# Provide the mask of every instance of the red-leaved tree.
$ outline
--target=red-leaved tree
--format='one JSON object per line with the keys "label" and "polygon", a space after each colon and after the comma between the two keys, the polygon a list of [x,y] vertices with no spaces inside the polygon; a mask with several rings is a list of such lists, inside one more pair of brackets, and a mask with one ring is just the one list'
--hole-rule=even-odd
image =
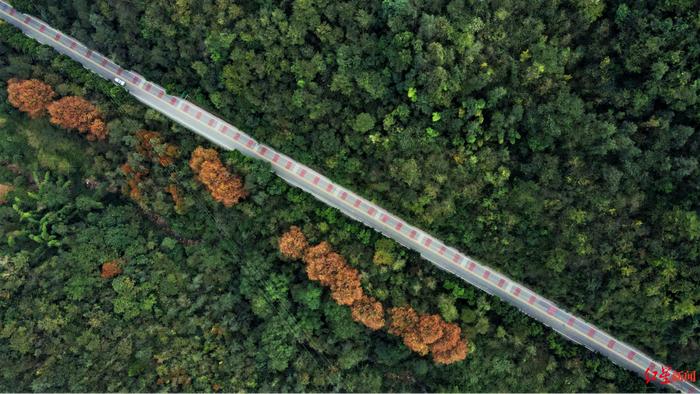
{"label": "red-leaved tree", "polygon": [[248,195],[240,178],[230,174],[219,159],[217,151],[213,149],[206,149],[202,147],[197,147],[193,152],[189,163],[191,168],[197,175],[197,179],[205,185],[214,199],[220,202],[227,207],[233,206]]}
{"label": "red-leaved tree", "polygon": [[34,79],[22,80],[10,79],[7,86],[8,98],[9,103],[19,110],[28,114],[30,118],[36,118],[42,115],[46,112],[47,107],[51,102],[55,94],[51,86],[39,80]]}
{"label": "red-leaved tree", "polygon": [[49,104],[47,108],[51,117],[50,119],[51,123],[67,129],[74,129],[87,134],[87,139],[91,141],[105,139],[108,133],[106,125],[99,111],[93,104],[81,97],[73,96],[69,96],[60,99]]}

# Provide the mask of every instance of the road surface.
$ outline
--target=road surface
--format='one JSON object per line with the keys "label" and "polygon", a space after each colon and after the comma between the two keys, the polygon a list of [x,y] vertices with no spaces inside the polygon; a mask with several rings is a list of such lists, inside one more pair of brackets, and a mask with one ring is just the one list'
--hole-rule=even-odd
{"label": "road surface", "polygon": [[[660,376],[663,364],[578,317],[574,316],[547,299],[489,267],[482,264],[353,192],[337,184],[310,168],[255,140],[232,125],[187,101],[167,94],[164,89],[132,71],[126,70],[100,54],[91,50],[73,38],[54,29],[44,22],[32,16],[20,13],[6,3],[0,0],[0,17],[20,29],[28,36],[79,62],[87,69],[113,82],[116,77],[126,82],[124,87],[138,100],[205,138],[228,150],[237,150],[248,156],[269,162],[276,173],[287,182],[312,194],[318,199],[419,253],[428,261],[488,293],[494,295],[518,308],[523,312],[553,329],[565,337],[590,349],[601,353],[618,365],[642,375],[656,371]],[[672,387],[682,392],[698,392],[698,388],[687,382],[671,382]]]}

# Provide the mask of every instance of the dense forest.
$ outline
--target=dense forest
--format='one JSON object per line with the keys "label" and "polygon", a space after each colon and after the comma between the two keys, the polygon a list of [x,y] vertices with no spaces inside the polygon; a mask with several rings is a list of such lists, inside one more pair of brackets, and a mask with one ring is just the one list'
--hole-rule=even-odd
{"label": "dense forest", "polygon": [[[422,1],[418,0],[239,2],[221,0],[83,1],[15,0],[13,5],[42,19],[140,74],[216,113],[255,137],[356,191],[680,370],[700,370],[700,71],[700,12],[695,1]],[[207,142],[137,102],[121,89],[5,24],[0,24],[0,367],[0,390],[18,391],[656,391],[641,378],[568,341],[504,303],[436,269],[416,255],[277,179],[267,165],[234,152],[215,151]],[[307,273],[309,265],[280,251],[283,234],[296,225],[311,245],[329,243],[359,279],[368,314],[375,303],[458,326],[469,349],[465,359],[445,365],[411,349],[400,335],[376,329],[335,300],[332,284]],[[34,88],[45,94],[22,95]]]}

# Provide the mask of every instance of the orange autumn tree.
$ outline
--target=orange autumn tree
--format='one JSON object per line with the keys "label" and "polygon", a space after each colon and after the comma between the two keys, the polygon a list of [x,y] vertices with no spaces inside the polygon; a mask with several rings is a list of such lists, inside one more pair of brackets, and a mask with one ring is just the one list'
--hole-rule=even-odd
{"label": "orange autumn tree", "polygon": [[322,242],[317,245],[309,247],[307,239],[298,227],[293,226],[279,238],[278,246],[281,254],[287,258],[296,260],[301,258],[306,264],[306,273],[310,280],[318,281],[322,285],[330,288],[332,297],[338,304],[350,306],[353,320],[361,323],[373,330],[378,330],[385,325],[383,305],[374,298],[366,296],[362,289],[358,271],[347,264],[343,256],[333,251],[331,245],[327,242]]}
{"label": "orange autumn tree", "polygon": [[184,200],[175,184],[171,184],[166,187],[166,191],[170,194],[174,202],[175,206],[175,211],[180,214],[185,212]]}
{"label": "orange autumn tree", "polygon": [[466,341],[461,338],[461,328],[455,324],[442,322],[443,328],[443,335],[436,341],[430,345],[430,349],[433,356],[433,360],[437,363],[442,364],[449,364],[466,359],[468,352]]}
{"label": "orange autumn tree", "polygon": [[[279,238],[278,246],[282,255],[292,260],[302,259],[306,265],[306,271],[308,278],[330,288],[332,297],[338,304],[350,306],[352,319],[373,330],[379,330],[386,325],[384,309],[382,303],[364,293],[360,283],[359,272],[354,268],[348,265],[344,257],[333,251],[331,245],[325,241],[310,247],[305,236],[298,227],[293,226]],[[393,335],[401,336],[405,345],[413,351],[423,355],[431,354],[435,363],[442,364],[450,364],[465,359],[468,352],[466,341],[461,338],[461,329],[458,325],[445,322],[440,315],[419,314],[410,306],[390,308],[389,313],[390,321],[388,332]]]}
{"label": "orange autumn tree", "polygon": [[416,328],[416,332],[421,341],[427,344],[431,344],[441,338],[443,334],[442,318],[438,315],[422,315],[419,320],[418,324]]}
{"label": "orange autumn tree", "polygon": [[135,134],[140,143],[137,147],[137,151],[142,155],[149,158],[153,158],[154,154],[159,164],[165,167],[173,164],[178,155],[178,150],[175,145],[163,142],[160,133],[154,131],[140,130]]}
{"label": "orange autumn tree", "polygon": [[426,355],[429,350],[428,346],[423,342],[415,331],[415,327],[420,323],[420,318],[415,310],[409,306],[402,307],[397,307],[389,309],[389,312],[391,321],[388,332],[394,335],[400,336],[404,339],[404,343],[409,349],[422,355]]}
{"label": "orange autumn tree", "polygon": [[302,258],[303,255],[308,246],[307,239],[298,226],[292,226],[289,230],[280,237],[278,245],[281,254],[287,258],[295,260]]}
{"label": "orange autumn tree", "polygon": [[338,271],[331,286],[331,296],[338,304],[351,306],[356,302],[361,300],[364,295],[360,280],[359,273],[355,268],[345,265],[342,269]]}
{"label": "orange autumn tree", "polygon": [[108,131],[100,113],[93,104],[81,97],[73,96],[69,96],[60,99],[48,105],[47,109],[51,117],[50,119],[51,123],[67,129],[73,129],[77,130],[81,133],[87,133],[87,139],[91,141],[98,140],[104,140],[108,133]]}
{"label": "orange autumn tree", "polygon": [[122,273],[121,262],[118,260],[113,260],[105,262],[101,266],[101,271],[100,276],[105,279],[109,279],[113,278]]}
{"label": "orange autumn tree", "polygon": [[19,110],[28,114],[30,118],[36,118],[43,115],[46,111],[47,107],[51,102],[55,94],[51,86],[39,80],[34,79],[22,80],[10,79],[7,86],[8,100],[13,106]]}
{"label": "orange autumn tree", "polygon": [[384,310],[383,305],[374,298],[363,294],[362,298],[351,305],[351,313],[353,320],[361,323],[373,330],[378,330],[385,326]]}
{"label": "orange autumn tree", "polygon": [[139,185],[142,181],[144,177],[148,174],[148,170],[140,171],[135,171],[128,163],[124,163],[120,168],[122,172],[127,178],[127,184],[129,188],[129,195],[133,200],[138,202],[141,201],[142,194],[139,188]]}
{"label": "orange autumn tree", "polygon": [[304,261],[307,265],[307,274],[309,279],[318,281],[325,286],[330,287],[332,298],[338,303],[342,305],[351,305],[362,298],[363,294],[359,277],[357,270],[347,265],[345,258],[335,252],[332,252],[329,244],[325,241],[315,247],[310,247],[304,257]]}
{"label": "orange autumn tree", "polygon": [[419,319],[417,312],[410,306],[405,306],[403,307],[395,307],[390,309],[389,312],[391,318],[391,322],[388,331],[392,335],[402,336],[418,323]]}
{"label": "orange autumn tree", "polygon": [[231,175],[219,159],[217,151],[213,149],[206,149],[200,146],[195,149],[189,163],[191,168],[197,175],[197,179],[206,186],[213,198],[217,201],[221,202],[224,206],[229,207],[236,205],[241,199],[245,198],[248,194],[244,188],[241,180],[239,177]]}
{"label": "orange autumn tree", "polygon": [[458,325],[446,322],[438,315],[419,315],[409,306],[391,308],[389,312],[391,321],[389,333],[403,337],[405,345],[413,351],[423,355],[431,353],[435,362],[442,364],[450,364],[465,359],[468,352],[466,341],[461,338],[461,329]]}
{"label": "orange autumn tree", "polygon": [[6,201],[6,197],[5,199],[6,194],[13,190],[15,188],[14,187],[10,185],[0,184],[0,205],[4,204]]}
{"label": "orange autumn tree", "polygon": [[336,253],[332,252],[332,248],[328,242],[324,241],[319,244],[308,248],[305,253],[303,259],[306,264],[306,269],[307,275],[311,280],[318,281],[323,285],[329,287],[334,283],[336,273],[344,268],[345,264],[344,258]]}

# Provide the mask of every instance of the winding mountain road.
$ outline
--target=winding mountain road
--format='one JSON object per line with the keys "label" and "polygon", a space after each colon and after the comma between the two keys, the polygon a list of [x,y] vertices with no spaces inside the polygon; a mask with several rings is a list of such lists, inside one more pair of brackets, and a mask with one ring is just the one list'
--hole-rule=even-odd
{"label": "winding mountain road", "polygon": [[[482,264],[353,192],[333,182],[314,170],[255,140],[232,125],[187,101],[170,95],[161,87],[147,80],[135,72],[124,69],[99,53],[93,51],[73,38],[54,29],[44,22],[32,16],[20,13],[4,1],[0,1],[0,17],[23,31],[28,36],[79,62],[87,69],[110,81],[118,78],[125,81],[125,88],[138,100],[205,138],[228,150],[237,150],[248,156],[268,162],[276,173],[287,182],[312,194],[318,199],[419,253],[428,261],[488,293],[494,295],[507,302],[571,340],[603,354],[616,364],[642,375],[651,374],[655,371],[660,375],[665,366],[632,346],[614,338],[609,334],[582,319],[567,312],[549,300],[491,268]],[[687,381],[669,383],[678,391],[695,393],[699,389]]]}

